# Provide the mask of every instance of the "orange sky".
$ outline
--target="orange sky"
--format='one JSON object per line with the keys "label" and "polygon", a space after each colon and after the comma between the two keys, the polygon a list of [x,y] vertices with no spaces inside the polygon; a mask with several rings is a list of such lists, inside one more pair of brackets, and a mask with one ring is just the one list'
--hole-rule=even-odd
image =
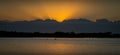
{"label": "orange sky", "polygon": [[15,0],[10,1],[8,0],[2,1],[0,0],[0,20],[18,21],[24,20],[28,20],[28,21],[36,19],[43,19],[41,20],[50,19],[55,20],[59,22],[61,22],[65,20],[71,19],[86,18],[90,20],[95,21],[97,19],[103,18],[107,18],[107,19],[112,21],[116,20],[120,20],[120,1],[111,1],[113,0],[107,1],[108,0],[104,1],[103,0],[101,1],[97,1],[99,2],[92,0],[94,1],[87,1],[89,0],[84,1],[76,0],[72,0],[66,1],[68,0],[63,1],[59,0],[32,0],[34,1],[30,0],[23,0],[19,1]]}

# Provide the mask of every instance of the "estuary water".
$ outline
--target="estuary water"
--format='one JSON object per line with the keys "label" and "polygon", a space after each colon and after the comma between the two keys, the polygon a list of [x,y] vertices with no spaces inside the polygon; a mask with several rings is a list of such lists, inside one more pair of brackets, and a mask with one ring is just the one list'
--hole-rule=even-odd
{"label": "estuary water", "polygon": [[0,55],[120,55],[120,38],[0,38]]}

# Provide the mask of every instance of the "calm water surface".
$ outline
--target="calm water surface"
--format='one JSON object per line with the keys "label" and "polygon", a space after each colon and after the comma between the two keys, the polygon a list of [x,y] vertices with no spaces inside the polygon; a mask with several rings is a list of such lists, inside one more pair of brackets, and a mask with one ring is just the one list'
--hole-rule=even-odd
{"label": "calm water surface", "polygon": [[0,38],[0,55],[120,55],[120,38],[103,38],[105,39],[99,38],[57,38],[55,41],[55,38]]}

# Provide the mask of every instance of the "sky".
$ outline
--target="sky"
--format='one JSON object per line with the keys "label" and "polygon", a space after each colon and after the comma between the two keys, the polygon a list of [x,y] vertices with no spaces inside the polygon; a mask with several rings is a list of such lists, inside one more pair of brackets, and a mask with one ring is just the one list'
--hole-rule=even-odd
{"label": "sky", "polygon": [[44,20],[48,19],[55,20],[59,22],[63,22],[65,20],[76,19],[85,18],[92,21],[96,21],[96,19],[101,19],[105,18],[111,21],[113,21],[120,20],[120,1],[118,0],[0,0],[0,21],[4,20],[11,21],[22,21],[26,20],[29,21],[37,19],[41,19]]}

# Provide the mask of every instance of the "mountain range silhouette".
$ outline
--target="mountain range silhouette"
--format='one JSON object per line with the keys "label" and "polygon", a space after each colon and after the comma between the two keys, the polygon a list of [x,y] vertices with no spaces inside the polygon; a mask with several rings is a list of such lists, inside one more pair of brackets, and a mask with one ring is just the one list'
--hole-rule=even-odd
{"label": "mountain range silhouette", "polygon": [[51,20],[47,19],[49,20],[43,20],[45,21],[38,19],[30,21],[17,21],[13,22],[7,21],[0,21],[0,30],[3,31],[9,31],[24,32],[36,32],[47,33],[62,32],[68,32],[83,33],[89,33],[104,32],[109,32],[116,33],[120,33],[120,21],[116,21],[112,22],[113,21],[109,21],[106,19],[102,19],[96,20],[96,22],[91,21],[86,19],[77,19],[65,20],[65,21],[60,23],[55,21],[56,20]]}

